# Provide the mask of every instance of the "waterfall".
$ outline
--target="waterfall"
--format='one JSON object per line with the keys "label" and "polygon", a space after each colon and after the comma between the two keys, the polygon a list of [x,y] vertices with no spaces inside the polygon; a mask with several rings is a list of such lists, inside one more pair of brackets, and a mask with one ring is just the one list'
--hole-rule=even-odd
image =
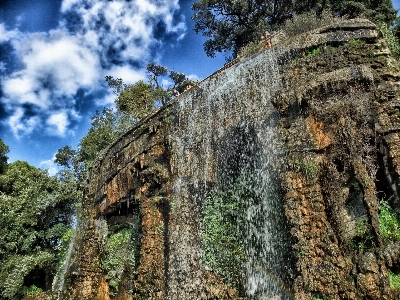
{"label": "waterfall", "polygon": [[277,137],[274,131],[273,119],[272,123],[267,125],[264,129],[259,132],[257,139],[259,145],[256,157],[255,166],[247,179],[242,184],[248,187],[252,196],[246,198],[245,239],[245,249],[247,254],[246,271],[246,294],[254,299],[291,299],[285,293],[284,283],[293,278],[291,267],[291,261],[288,255],[291,250],[289,231],[285,221],[283,207],[281,200],[279,186],[279,180],[276,176],[276,159],[279,155],[279,149],[272,143]]}
{"label": "waterfall", "polygon": [[66,253],[63,261],[61,266],[57,272],[53,280],[52,287],[52,291],[61,291],[65,288],[64,287],[65,276],[74,254],[74,250],[76,235],[76,230],[73,230],[73,233],[70,239]]}
{"label": "waterfall", "polygon": [[[281,82],[277,59],[272,48],[211,77],[188,92],[181,95],[176,109],[177,127],[171,136],[174,156],[171,169],[176,170],[177,178],[174,184],[174,204],[177,208],[172,216],[176,223],[191,224],[186,227],[177,225],[169,234],[171,244],[169,290],[170,296],[180,299],[204,299],[205,295],[198,286],[203,283],[201,269],[212,270],[231,284],[243,285],[245,296],[252,299],[268,299],[272,297],[279,299],[288,299],[283,291],[282,283],[290,277],[291,270],[285,253],[290,251],[289,238],[285,229],[283,209],[280,199],[279,182],[275,175],[274,168],[280,167],[279,160],[282,151],[276,124],[278,119],[270,99],[280,88]],[[234,245],[233,249],[224,250],[223,230],[228,217],[229,222],[236,223],[236,231],[227,226],[228,237]],[[222,211],[232,210],[232,213],[216,212],[214,208],[219,206]],[[232,258],[226,259],[221,253],[227,252]],[[216,226],[208,226],[206,222],[215,222]],[[223,266],[219,268],[215,262],[221,262]],[[216,237],[219,233],[222,238],[220,242]],[[199,252],[199,245],[204,245],[203,250]],[[235,261],[238,265],[232,266]],[[190,233],[187,228],[192,228]]]}

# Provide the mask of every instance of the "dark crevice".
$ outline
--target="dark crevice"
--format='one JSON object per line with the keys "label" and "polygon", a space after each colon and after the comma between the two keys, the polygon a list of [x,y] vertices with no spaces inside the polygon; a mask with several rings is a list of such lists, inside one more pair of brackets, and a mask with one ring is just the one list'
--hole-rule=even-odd
{"label": "dark crevice", "polygon": [[167,298],[168,295],[169,269],[169,257],[170,253],[169,240],[169,227],[170,207],[170,203],[168,199],[166,198],[162,198],[157,204],[157,206],[162,215],[164,226],[163,234],[164,248],[164,291]]}

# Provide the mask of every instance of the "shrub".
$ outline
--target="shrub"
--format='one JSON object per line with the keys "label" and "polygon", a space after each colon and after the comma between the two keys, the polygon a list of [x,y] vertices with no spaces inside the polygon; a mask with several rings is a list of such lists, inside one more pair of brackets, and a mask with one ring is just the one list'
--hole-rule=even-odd
{"label": "shrub", "polygon": [[400,226],[399,222],[398,213],[391,208],[389,204],[385,201],[381,201],[379,207],[379,222],[381,234],[383,239],[389,241],[400,241]]}
{"label": "shrub", "polygon": [[2,296],[7,299],[19,299],[19,293],[24,290],[23,283],[24,285],[24,278],[33,270],[37,267],[42,268],[44,265],[52,263],[54,258],[52,254],[48,252],[42,251],[31,255],[20,256],[22,255],[16,255],[8,259],[3,267],[8,271],[7,276],[2,283],[3,287]]}
{"label": "shrub", "polygon": [[227,283],[238,288],[239,280],[237,269],[244,264],[245,258],[244,239],[245,208],[246,198],[254,196],[241,182],[240,176],[234,183],[228,184],[222,188],[217,188],[211,191],[207,198],[205,206],[203,211],[204,215],[201,225],[202,243],[202,259],[203,263],[225,279]]}
{"label": "shrub", "polygon": [[391,29],[389,28],[388,24],[381,22],[377,24],[377,28],[382,34],[386,42],[388,47],[390,50],[392,55],[398,59],[399,57],[400,59],[400,45],[398,40]]}
{"label": "shrub", "polygon": [[31,285],[31,286],[25,289],[24,294],[28,296],[33,296],[42,292],[43,290],[40,288],[34,285]]}
{"label": "shrub", "polygon": [[398,274],[393,273],[391,270],[388,270],[389,281],[390,283],[390,288],[397,291],[400,291],[400,273]]}
{"label": "shrub", "polygon": [[318,47],[319,48],[314,48],[314,49],[307,51],[307,56],[310,57],[317,56],[320,52],[320,48]]}
{"label": "shrub", "polygon": [[356,221],[356,234],[353,238],[352,241],[352,245],[355,250],[357,250],[362,253],[366,249],[372,247],[374,243],[374,236],[372,232],[372,227],[367,222],[365,219],[362,218]]}
{"label": "shrub", "polygon": [[258,42],[250,42],[250,43],[243,47],[239,50],[239,57],[242,58],[246,58],[252,56],[252,55],[257,53],[263,49],[263,44]]}
{"label": "shrub", "polygon": [[101,260],[103,269],[106,273],[106,277],[110,286],[110,294],[114,294],[118,291],[119,285],[124,278],[128,278],[133,272],[136,265],[137,257],[138,223],[133,223],[131,228],[124,228],[112,234],[108,237],[105,250],[102,254]]}
{"label": "shrub", "polygon": [[333,23],[337,18],[333,16],[332,12],[328,10],[323,11],[319,17],[316,12],[313,10],[308,12],[300,14],[293,14],[292,18],[286,21],[282,29],[288,37],[295,36],[314,29]]}

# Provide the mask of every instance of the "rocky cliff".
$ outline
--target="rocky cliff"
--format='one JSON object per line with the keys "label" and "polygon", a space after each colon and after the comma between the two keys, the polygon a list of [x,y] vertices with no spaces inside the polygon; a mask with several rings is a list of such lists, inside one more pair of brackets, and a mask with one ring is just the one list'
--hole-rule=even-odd
{"label": "rocky cliff", "polygon": [[295,37],[272,40],[273,47],[214,74],[136,125],[102,153],[91,169],[77,231],[74,250],[63,288],[58,296],[67,299],[397,299],[399,293],[390,287],[388,273],[397,274],[400,268],[400,244],[381,235],[378,204],[385,199],[390,207],[399,207],[400,125],[399,63],[393,59],[375,25],[364,19],[341,21]]}

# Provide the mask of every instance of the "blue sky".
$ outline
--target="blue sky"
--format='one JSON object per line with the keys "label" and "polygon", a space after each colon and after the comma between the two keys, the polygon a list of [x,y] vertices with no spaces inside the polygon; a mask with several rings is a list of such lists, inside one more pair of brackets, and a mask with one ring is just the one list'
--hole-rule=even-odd
{"label": "blue sky", "polygon": [[130,83],[146,78],[145,67],[147,63],[153,61],[197,79],[202,79],[223,65],[224,59],[221,54],[212,60],[205,55],[202,45],[206,39],[193,32],[191,1],[165,0],[113,0],[2,0],[0,7],[0,137],[10,148],[9,161],[24,160],[37,167],[55,171],[52,161],[57,150],[65,145],[75,148],[90,126],[90,116],[94,115],[96,109],[100,110],[105,106],[112,106],[114,96],[103,78],[108,74]]}
{"label": "blue sky", "polygon": [[[146,78],[145,67],[147,63],[153,61],[200,80],[207,76],[224,64],[224,57],[220,55],[213,59],[206,56],[203,50],[204,36],[194,34],[191,7],[193,0],[0,0],[0,137],[10,148],[9,161],[22,160],[40,168],[49,169],[51,174],[55,170],[52,161],[57,150],[65,145],[75,148],[90,126],[90,116],[94,115],[96,109],[100,110],[105,106],[111,106],[114,99],[112,92],[107,88],[104,78],[108,74],[130,83]],[[400,9],[400,0],[392,1],[396,9]]]}

